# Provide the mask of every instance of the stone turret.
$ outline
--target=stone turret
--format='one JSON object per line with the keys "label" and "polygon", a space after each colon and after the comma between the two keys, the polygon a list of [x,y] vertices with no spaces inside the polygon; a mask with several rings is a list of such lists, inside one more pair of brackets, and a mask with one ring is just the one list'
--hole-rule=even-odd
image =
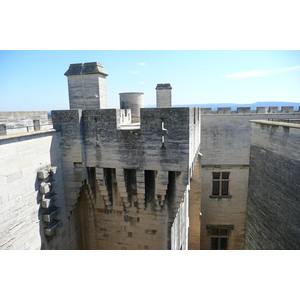
{"label": "stone turret", "polygon": [[172,89],[171,85],[168,83],[166,84],[157,84],[156,89],[156,98],[157,106],[158,108],[167,107],[171,107],[172,105],[171,91]]}
{"label": "stone turret", "polygon": [[132,122],[140,122],[140,108],[143,108],[144,104],[144,93],[136,92],[130,92],[128,93],[119,93],[120,99],[120,109],[131,109],[131,116]]}
{"label": "stone turret", "polygon": [[100,63],[96,62],[92,62],[86,63],[71,64],[67,70],[64,75],[68,77],[68,81],[69,99],[70,109],[100,109],[107,108],[106,82],[106,78],[108,74]]}

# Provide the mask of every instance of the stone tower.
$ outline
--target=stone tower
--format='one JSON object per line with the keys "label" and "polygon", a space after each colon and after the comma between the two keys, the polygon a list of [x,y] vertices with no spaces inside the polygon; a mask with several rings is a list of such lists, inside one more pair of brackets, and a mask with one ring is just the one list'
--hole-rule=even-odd
{"label": "stone tower", "polygon": [[172,106],[171,92],[172,88],[170,84],[168,83],[166,84],[157,84],[156,89],[156,96],[157,108],[170,107]]}
{"label": "stone tower", "polygon": [[96,62],[89,62],[91,63],[86,63],[70,64],[69,68],[64,75],[68,77],[68,81],[69,99],[70,109],[100,109],[107,108],[106,83],[106,77],[108,74],[100,63]]}

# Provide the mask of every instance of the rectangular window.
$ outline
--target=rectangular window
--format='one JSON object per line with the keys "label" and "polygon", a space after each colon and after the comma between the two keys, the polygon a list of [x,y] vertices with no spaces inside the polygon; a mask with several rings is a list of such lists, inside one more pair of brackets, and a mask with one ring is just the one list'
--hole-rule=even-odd
{"label": "rectangular window", "polygon": [[216,196],[229,195],[229,172],[213,172],[212,194],[212,195]]}
{"label": "rectangular window", "polygon": [[228,229],[218,228],[216,228],[211,230],[211,250],[227,250],[228,244]]}

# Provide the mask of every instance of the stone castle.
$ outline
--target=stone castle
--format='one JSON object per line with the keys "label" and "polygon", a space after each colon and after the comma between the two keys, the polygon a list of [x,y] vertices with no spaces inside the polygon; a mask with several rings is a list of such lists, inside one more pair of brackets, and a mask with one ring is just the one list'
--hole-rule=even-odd
{"label": "stone castle", "polygon": [[120,109],[107,109],[106,80],[108,74],[100,63],[94,63],[71,64],[67,72],[70,110],[55,110],[51,112],[51,123],[46,112],[0,112],[0,249],[115,250],[188,250],[300,249],[300,110],[295,111],[294,107],[259,107],[255,113],[248,108],[239,108],[233,113],[230,108],[219,108],[216,113],[209,109],[194,107],[172,107],[171,84],[156,84],[156,108],[143,108],[143,93],[120,93]]}

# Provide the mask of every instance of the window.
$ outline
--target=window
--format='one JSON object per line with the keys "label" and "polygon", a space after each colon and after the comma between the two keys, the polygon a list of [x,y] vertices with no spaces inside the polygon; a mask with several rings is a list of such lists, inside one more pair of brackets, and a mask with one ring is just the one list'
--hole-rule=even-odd
{"label": "window", "polygon": [[213,172],[213,176],[212,193],[213,196],[228,196],[229,194],[229,172]]}
{"label": "window", "polygon": [[227,250],[228,244],[228,229],[224,228],[213,228],[215,229],[211,229],[211,250]]}

